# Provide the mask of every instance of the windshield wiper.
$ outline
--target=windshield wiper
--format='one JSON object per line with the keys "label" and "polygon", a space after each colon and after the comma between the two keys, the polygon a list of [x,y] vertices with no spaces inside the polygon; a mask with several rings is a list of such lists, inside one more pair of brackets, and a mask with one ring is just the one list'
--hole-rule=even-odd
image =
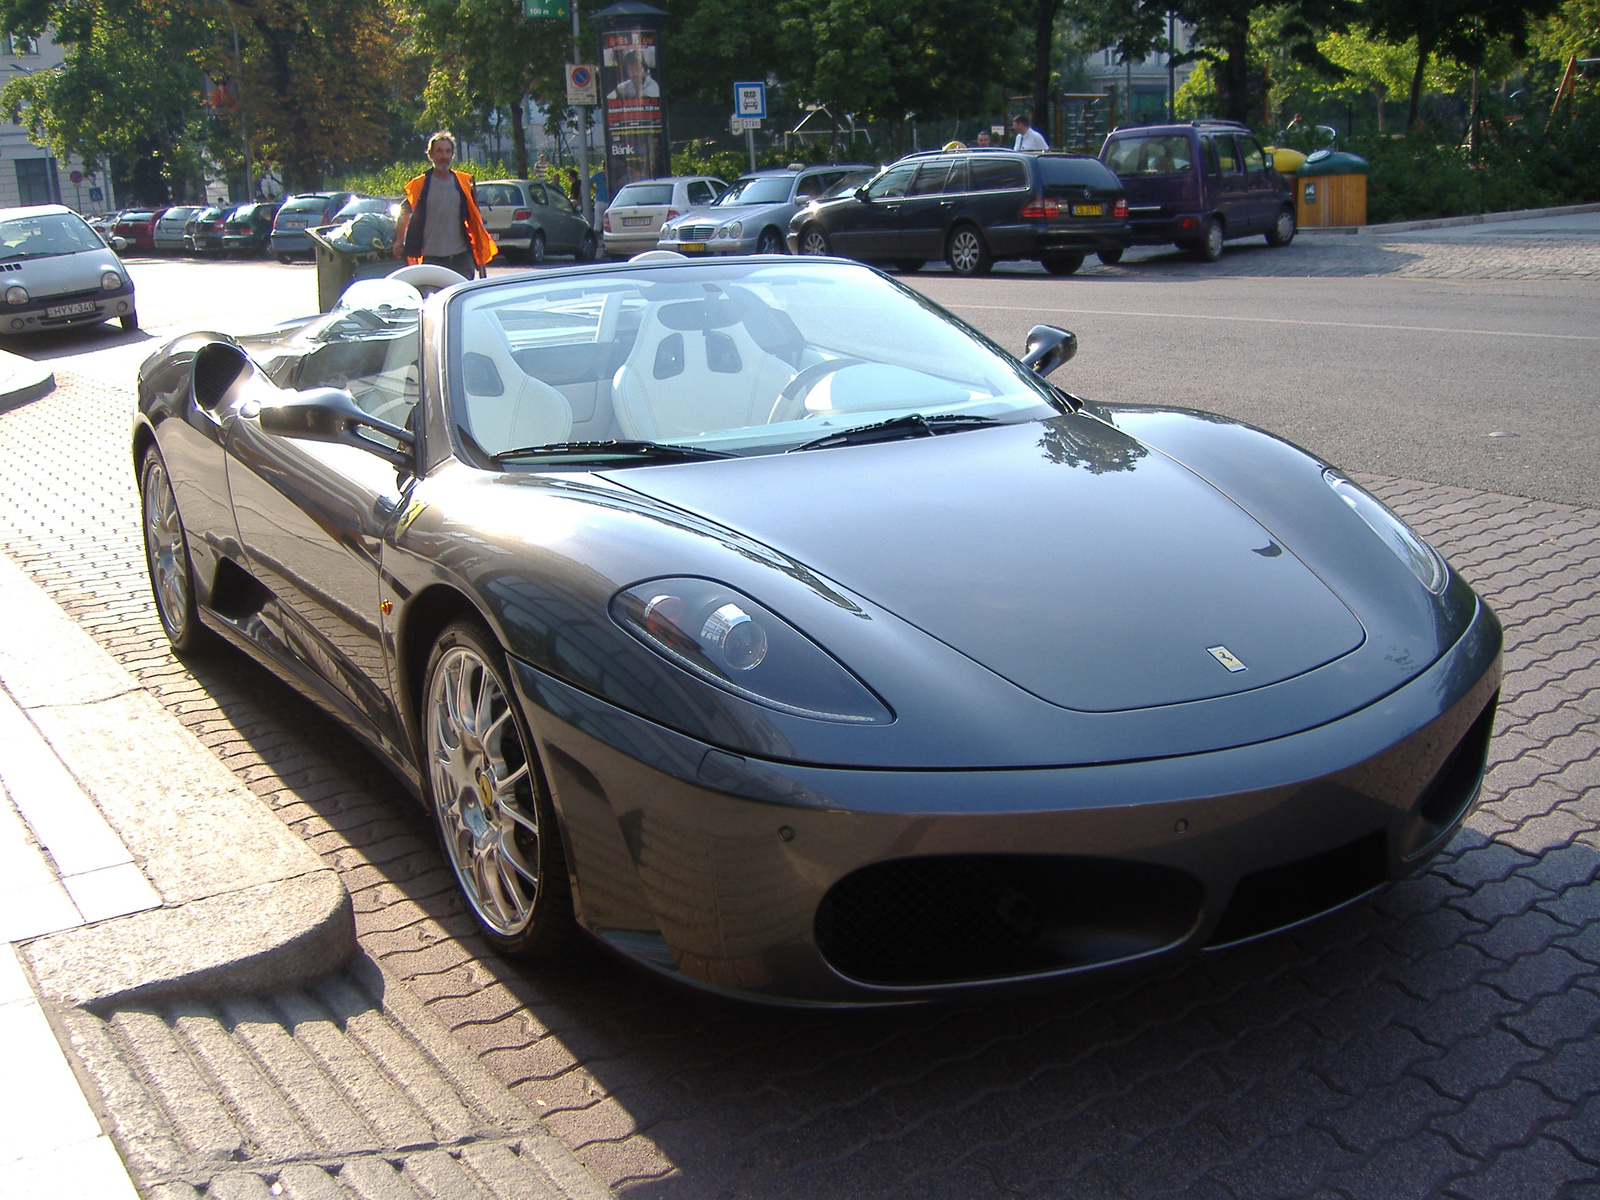
{"label": "windshield wiper", "polygon": [[827,434],[792,448],[790,452],[827,448],[844,445],[888,441],[917,437],[927,437],[939,434],[1000,424],[997,418],[973,414],[951,414],[926,417],[918,412],[884,421]]}
{"label": "windshield wiper", "polygon": [[498,463],[517,458],[546,457],[614,457],[661,462],[731,458],[732,454],[689,446],[645,441],[579,441],[526,447],[502,451],[490,456],[492,462]]}

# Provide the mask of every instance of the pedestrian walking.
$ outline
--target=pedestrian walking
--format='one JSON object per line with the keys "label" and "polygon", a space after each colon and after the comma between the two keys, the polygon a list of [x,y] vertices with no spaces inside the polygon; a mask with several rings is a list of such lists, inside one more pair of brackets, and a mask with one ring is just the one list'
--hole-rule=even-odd
{"label": "pedestrian walking", "polygon": [[451,167],[455,152],[455,140],[451,134],[442,130],[431,135],[426,149],[433,168],[407,182],[391,252],[412,262],[445,266],[466,278],[487,274],[487,266],[499,250],[484,226],[475,200],[472,177]]}
{"label": "pedestrian walking", "polygon": [[1044,151],[1049,149],[1048,143],[1041,133],[1032,128],[1030,119],[1027,115],[1018,113],[1013,120],[1013,126],[1016,136],[1014,150],[1021,151]]}

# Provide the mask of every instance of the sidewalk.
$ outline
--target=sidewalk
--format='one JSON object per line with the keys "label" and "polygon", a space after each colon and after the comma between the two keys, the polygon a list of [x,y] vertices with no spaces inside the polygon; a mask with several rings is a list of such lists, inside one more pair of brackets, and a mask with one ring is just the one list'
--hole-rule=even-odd
{"label": "sidewalk", "polygon": [[[599,1200],[610,1195],[559,1141],[414,998],[356,950],[351,903],[337,875],[8,558],[0,558],[0,873],[0,1054],[8,1081],[0,1093],[0,1195],[10,1200],[306,1196],[454,1197],[505,1200]],[[0,376],[21,387],[50,387],[12,356],[0,351]],[[0,407],[26,402],[0,384]]]}

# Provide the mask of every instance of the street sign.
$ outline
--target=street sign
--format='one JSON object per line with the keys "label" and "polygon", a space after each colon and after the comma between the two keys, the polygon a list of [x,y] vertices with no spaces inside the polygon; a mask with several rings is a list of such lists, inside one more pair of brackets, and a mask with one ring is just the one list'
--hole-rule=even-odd
{"label": "street sign", "polygon": [[765,97],[765,84],[761,82],[736,82],[734,86],[735,90],[735,117],[740,118],[760,120],[767,116]]}
{"label": "street sign", "polygon": [[74,185],[82,183],[84,177],[82,172],[78,170],[74,170],[70,172],[69,179]]}
{"label": "street sign", "polygon": [[731,132],[736,133],[760,130],[762,126],[761,118],[751,118],[735,116],[730,119]]}
{"label": "street sign", "polygon": [[523,16],[528,19],[556,19],[565,20],[569,17],[568,0],[523,0]]}
{"label": "street sign", "polygon": [[102,188],[98,187],[91,187],[89,193],[91,203],[102,203],[104,198]]}
{"label": "street sign", "polygon": [[571,105],[595,105],[599,104],[598,71],[596,66],[588,64],[568,64],[566,69],[567,73],[567,102]]}

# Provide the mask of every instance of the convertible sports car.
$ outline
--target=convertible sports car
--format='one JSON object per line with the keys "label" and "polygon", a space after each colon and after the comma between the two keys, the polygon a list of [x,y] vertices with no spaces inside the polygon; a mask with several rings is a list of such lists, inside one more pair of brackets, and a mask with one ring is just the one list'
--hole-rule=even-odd
{"label": "convertible sports car", "polygon": [[142,365],[133,444],[154,593],[166,632],[181,651],[221,635],[291,682],[365,739],[433,813],[465,896],[491,942],[509,953],[558,954],[581,930],[642,965],[704,987],[790,1004],[896,1003],[1047,985],[1235,943],[1301,922],[1420,869],[1451,836],[1477,799],[1500,680],[1499,622],[1429,545],[1359,486],[1310,454],[1247,425],[1174,407],[1099,407],[1044,381],[1076,348],[1071,333],[1037,326],[1020,361],[895,279],[841,260],[761,257],[687,261],[659,251],[640,260],[465,282],[428,297],[395,278],[355,284],[336,310],[276,338],[180,337]]}

